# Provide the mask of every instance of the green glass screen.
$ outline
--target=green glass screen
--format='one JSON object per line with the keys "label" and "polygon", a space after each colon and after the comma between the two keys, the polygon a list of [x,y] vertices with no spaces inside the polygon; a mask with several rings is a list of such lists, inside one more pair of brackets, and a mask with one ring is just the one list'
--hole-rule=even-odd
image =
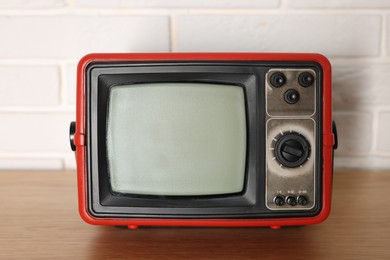
{"label": "green glass screen", "polygon": [[111,187],[114,192],[129,194],[151,195],[184,196],[215,195],[234,193],[242,191],[244,186],[246,153],[246,117],[244,92],[241,87],[229,85],[194,83],[152,83],[148,84],[121,85],[112,87],[110,91],[107,124],[107,143],[108,163]]}

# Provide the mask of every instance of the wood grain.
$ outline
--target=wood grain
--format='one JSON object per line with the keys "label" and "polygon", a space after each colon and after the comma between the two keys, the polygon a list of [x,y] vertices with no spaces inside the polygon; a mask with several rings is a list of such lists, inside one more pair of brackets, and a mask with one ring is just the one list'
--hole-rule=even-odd
{"label": "wood grain", "polygon": [[83,222],[78,215],[77,204],[76,176],[74,172],[0,172],[0,259],[189,259],[260,259],[390,259],[390,198],[389,194],[390,172],[336,172],[334,179],[333,205],[330,218],[322,224],[302,227],[283,228],[279,230],[272,230],[268,228],[141,228],[134,230],[111,227],[92,226]]}

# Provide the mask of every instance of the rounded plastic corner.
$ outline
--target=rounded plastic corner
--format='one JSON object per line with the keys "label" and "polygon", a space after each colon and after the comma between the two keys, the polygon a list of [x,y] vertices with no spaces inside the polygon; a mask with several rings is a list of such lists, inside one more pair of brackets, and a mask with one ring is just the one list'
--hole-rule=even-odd
{"label": "rounded plastic corner", "polygon": [[330,72],[331,70],[331,64],[328,58],[322,54],[316,53],[313,55],[314,60],[322,66],[324,70]]}
{"label": "rounded plastic corner", "polygon": [[328,218],[330,214],[330,209],[325,209],[321,211],[315,218],[312,224],[318,224],[323,222],[328,219]]}
{"label": "rounded plastic corner", "polygon": [[83,63],[87,61],[87,62],[96,60],[101,54],[99,53],[89,53],[85,55],[79,60],[79,63]]}
{"label": "rounded plastic corner", "polygon": [[92,216],[91,215],[87,210],[86,208],[80,206],[79,210],[79,214],[83,220],[85,222],[92,225],[97,225],[99,224],[97,220]]}
{"label": "rounded plastic corner", "polygon": [[82,57],[79,61],[78,66],[78,70],[82,70],[88,66],[89,64],[97,59],[98,54],[93,53],[89,53],[91,54],[88,54]]}

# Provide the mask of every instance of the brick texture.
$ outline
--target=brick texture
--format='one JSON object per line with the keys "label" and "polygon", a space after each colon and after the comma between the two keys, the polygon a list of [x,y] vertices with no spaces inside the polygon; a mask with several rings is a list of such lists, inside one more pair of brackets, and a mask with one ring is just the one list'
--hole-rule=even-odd
{"label": "brick texture", "polygon": [[390,90],[390,81],[388,80],[390,68],[390,63],[382,63],[372,64],[365,62],[355,64],[345,63],[334,63],[333,70],[333,94],[334,108],[338,110],[347,110],[358,109],[363,106],[387,105],[389,104]]}
{"label": "brick texture", "polygon": [[0,121],[2,124],[0,139],[1,146],[0,149],[0,154],[10,153],[13,154],[23,154],[30,153],[33,155],[37,153],[57,153],[70,152],[69,137],[68,131],[70,122],[75,119],[74,113],[24,113],[19,112],[15,113],[0,113]]}
{"label": "brick texture", "polygon": [[26,65],[18,66],[13,65],[11,66],[0,66],[0,106],[48,106],[59,105],[60,101],[60,77],[59,68],[56,66],[24,66]]}
{"label": "brick texture", "polygon": [[73,4],[76,6],[89,7],[126,7],[157,8],[161,7],[166,8],[259,8],[278,7],[281,0],[264,0],[260,1],[256,0],[239,0],[241,1],[233,0],[198,0],[194,1],[172,0],[129,0],[125,1],[117,0],[108,1],[104,0],[74,0]]}
{"label": "brick texture", "polygon": [[37,9],[38,8],[42,8],[46,9],[51,8],[65,7],[66,5],[66,0],[36,0],[32,1],[20,0],[11,0],[13,1],[7,0],[0,0],[0,11],[3,7],[4,9],[8,8],[29,9],[33,8]]}
{"label": "brick texture", "polygon": [[340,145],[335,157],[335,167],[341,168],[390,169],[390,101],[390,84],[388,78],[390,67],[390,1],[386,0],[239,0],[198,0],[194,1],[172,0],[38,0],[34,1],[18,0],[0,0],[0,123],[0,169],[75,169],[74,153],[69,150],[68,133],[69,122],[75,119],[76,85],[76,65],[81,56],[93,52],[144,52],[195,51],[282,52],[319,52],[329,57],[333,66],[334,116],[338,126]]}
{"label": "brick texture", "polygon": [[[169,27],[168,18],[163,16],[150,17],[136,16],[64,16],[28,16],[0,17],[0,35],[3,35],[0,45],[0,58],[80,58],[87,53],[96,52],[156,52],[169,51]],[[3,37],[10,34],[13,37]]]}
{"label": "brick texture", "polygon": [[336,156],[360,156],[364,155],[366,156],[370,154],[372,145],[372,129],[373,117],[371,113],[367,112],[363,112],[359,112],[349,113],[334,113],[334,119],[337,125],[339,145],[336,152]]}
{"label": "brick texture", "polygon": [[77,80],[76,82],[77,69],[77,65],[75,64],[70,64],[66,66],[66,76],[65,74],[66,82],[66,88],[67,100],[68,104],[75,105],[76,103],[76,88]]}
{"label": "brick texture", "polygon": [[377,15],[367,15],[363,16],[355,15],[233,15],[187,15],[178,17],[177,22],[177,50],[182,51],[237,51],[272,52],[319,52],[329,56],[374,56],[379,54],[380,49],[381,17]]}
{"label": "brick texture", "polygon": [[44,158],[44,155],[43,158],[28,158],[26,159],[22,157],[16,158],[10,158],[0,159],[0,169],[5,170],[11,170],[15,169],[26,170],[62,170],[64,167],[63,162],[60,156],[59,157],[55,159],[51,158]]}
{"label": "brick texture", "polygon": [[390,15],[389,15],[385,18],[387,18],[386,29],[387,29],[386,34],[387,35],[383,37],[386,37],[387,47],[387,56],[390,56]]}
{"label": "brick texture", "polygon": [[390,7],[390,1],[386,0],[341,0],[343,1],[337,0],[314,0],[316,1],[310,0],[292,0],[288,2],[288,6],[296,8],[343,8],[347,9],[352,8],[386,8]]}
{"label": "brick texture", "polygon": [[390,111],[383,111],[379,116],[378,136],[376,141],[377,141],[378,150],[379,152],[389,156],[390,154],[390,140],[389,136],[390,130]]}

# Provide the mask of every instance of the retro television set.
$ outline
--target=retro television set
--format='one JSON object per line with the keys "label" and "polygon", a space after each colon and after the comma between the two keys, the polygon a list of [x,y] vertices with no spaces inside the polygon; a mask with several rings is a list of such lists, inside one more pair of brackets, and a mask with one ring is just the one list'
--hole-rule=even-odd
{"label": "retro television set", "polygon": [[77,165],[79,209],[82,219],[91,224],[126,226],[133,229],[139,226],[269,226],[275,228],[283,226],[315,224],[326,219],[330,211],[331,202],[333,153],[336,143],[335,128],[332,121],[331,90],[331,65],[324,56],[316,54],[212,53],[157,53],[153,54],[90,54],[81,59],[78,66],[77,85],[77,105],[76,122],[71,122],[70,139],[72,148],[76,153]]}

